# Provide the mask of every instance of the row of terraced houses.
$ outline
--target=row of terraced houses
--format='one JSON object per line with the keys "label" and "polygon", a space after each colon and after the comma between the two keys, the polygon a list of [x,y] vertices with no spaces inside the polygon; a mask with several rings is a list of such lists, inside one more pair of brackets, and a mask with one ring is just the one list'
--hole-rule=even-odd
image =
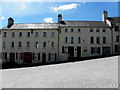
{"label": "row of terraced houses", "polygon": [[8,24],[5,28],[4,26],[1,30],[2,32],[2,52],[1,54],[3,62],[12,61],[10,62],[15,62],[19,64],[28,63],[43,63],[61,61],[65,61],[77,59],[81,60],[81,58],[90,57],[100,56],[104,56],[116,54],[120,54],[120,17],[108,17],[108,12],[104,11],[102,15],[102,20],[100,21],[64,21],[61,14],[58,15],[58,23],[29,23],[15,24],[13,18],[10,17],[8,20]]}

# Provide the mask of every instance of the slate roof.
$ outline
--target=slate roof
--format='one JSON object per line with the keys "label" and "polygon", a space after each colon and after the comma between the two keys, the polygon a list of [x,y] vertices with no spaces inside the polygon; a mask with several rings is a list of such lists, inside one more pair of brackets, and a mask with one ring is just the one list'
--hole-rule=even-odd
{"label": "slate roof", "polygon": [[120,23],[120,17],[107,17],[109,18],[105,18],[107,19],[111,22],[116,23]]}
{"label": "slate roof", "polygon": [[58,24],[56,23],[24,23],[22,24],[14,24],[9,28],[6,27],[8,26],[1,28],[4,29],[53,29],[54,27],[54,29],[58,28]]}
{"label": "slate roof", "polygon": [[[21,24],[14,24],[9,28],[6,27],[8,26],[1,28],[4,29],[22,29],[20,30],[25,29],[56,29],[60,26],[59,25],[58,23],[25,23]],[[62,21],[60,25],[62,27],[108,27],[110,26],[105,23],[101,21]]]}
{"label": "slate roof", "polygon": [[109,25],[108,25],[102,21],[64,21],[63,24],[60,25],[64,27],[66,26],[69,27],[75,27],[73,26],[80,27],[109,27]]}

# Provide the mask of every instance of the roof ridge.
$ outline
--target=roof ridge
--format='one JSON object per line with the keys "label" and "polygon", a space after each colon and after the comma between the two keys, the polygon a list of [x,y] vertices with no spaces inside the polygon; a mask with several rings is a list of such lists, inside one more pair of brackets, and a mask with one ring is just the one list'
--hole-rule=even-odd
{"label": "roof ridge", "polygon": [[68,22],[104,22],[102,21],[65,21]]}
{"label": "roof ridge", "polygon": [[59,24],[57,23],[13,23],[16,24]]}

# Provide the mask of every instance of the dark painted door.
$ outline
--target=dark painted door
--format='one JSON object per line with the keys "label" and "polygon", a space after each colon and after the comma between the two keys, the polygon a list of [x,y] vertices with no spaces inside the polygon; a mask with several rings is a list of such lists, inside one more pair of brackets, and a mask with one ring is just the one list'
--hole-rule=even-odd
{"label": "dark painted door", "polygon": [[42,62],[45,63],[46,63],[46,53],[42,53]]}
{"label": "dark painted door", "polygon": [[15,62],[15,53],[10,53],[10,62]]}
{"label": "dark painted door", "polygon": [[32,63],[32,52],[25,52],[24,55],[24,63]]}
{"label": "dark painted door", "polygon": [[79,45],[77,48],[77,57],[81,57],[81,47]]}
{"label": "dark painted door", "polygon": [[68,51],[69,57],[74,57],[74,46],[68,46]]}

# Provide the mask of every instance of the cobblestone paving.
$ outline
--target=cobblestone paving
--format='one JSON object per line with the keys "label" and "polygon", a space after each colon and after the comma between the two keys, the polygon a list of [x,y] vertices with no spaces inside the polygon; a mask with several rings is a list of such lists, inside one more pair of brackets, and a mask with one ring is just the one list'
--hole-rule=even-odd
{"label": "cobblestone paving", "polygon": [[2,87],[7,88],[118,88],[118,57],[116,56],[117,57],[112,57],[108,58],[91,60],[87,61],[76,62],[54,65],[41,66],[37,67],[25,68],[16,69],[2,70],[2,82]]}

